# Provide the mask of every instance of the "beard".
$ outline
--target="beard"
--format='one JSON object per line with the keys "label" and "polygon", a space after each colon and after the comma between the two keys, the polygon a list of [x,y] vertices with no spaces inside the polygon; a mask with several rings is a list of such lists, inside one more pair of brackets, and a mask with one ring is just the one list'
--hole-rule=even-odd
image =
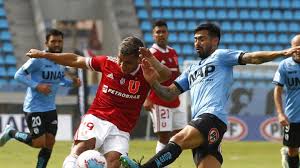
{"label": "beard", "polygon": [[58,48],[48,48],[48,52],[53,53],[62,53],[62,48],[60,47],[56,47]]}
{"label": "beard", "polygon": [[208,47],[210,48],[207,48],[207,50],[203,49],[205,48],[197,49],[198,56],[202,59],[205,59],[210,56],[210,54],[209,50],[210,52],[212,47]]}

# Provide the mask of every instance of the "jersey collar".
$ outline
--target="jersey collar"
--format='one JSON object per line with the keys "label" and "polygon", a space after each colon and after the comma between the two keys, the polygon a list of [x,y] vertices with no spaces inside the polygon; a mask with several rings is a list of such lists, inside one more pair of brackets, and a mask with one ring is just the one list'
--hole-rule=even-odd
{"label": "jersey collar", "polygon": [[139,70],[141,66],[142,65],[138,65],[137,69],[129,74],[133,76],[135,75],[136,75],[136,74]]}
{"label": "jersey collar", "polygon": [[167,45],[166,49],[164,49],[160,47],[155,43],[152,45],[152,48],[156,49],[163,53],[169,53],[169,48],[168,50],[169,46]]}

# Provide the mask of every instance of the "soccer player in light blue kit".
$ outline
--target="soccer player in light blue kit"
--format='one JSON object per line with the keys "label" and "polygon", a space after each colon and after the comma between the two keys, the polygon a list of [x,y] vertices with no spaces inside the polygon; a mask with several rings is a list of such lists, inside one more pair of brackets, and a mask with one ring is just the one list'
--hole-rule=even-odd
{"label": "soccer player in light blue kit", "polygon": [[247,64],[260,64],[264,62],[270,61],[281,56],[287,56],[297,51],[300,47],[279,51],[262,51],[247,53],[237,50],[217,49],[220,39],[220,28],[216,25],[212,23],[205,23],[198,26],[194,32],[194,46],[200,58],[197,64],[192,65],[177,78],[174,83],[167,87],[160,85],[156,78],[157,74],[155,69],[145,64],[142,66],[145,78],[158,95],[166,100],[170,100],[184,92],[190,90],[192,105],[192,121],[182,130],[174,136],[171,139],[164,149],[163,149],[143,165],[135,162],[126,156],[122,156],[120,159],[124,168],[160,168],[166,166],[175,161],[177,157],[181,154],[182,150],[188,149],[192,149],[194,161],[197,168],[220,168],[222,164],[223,159],[219,149],[220,144],[227,127],[227,112],[225,108],[229,95],[231,86],[233,82],[233,66]]}
{"label": "soccer player in light blue kit", "polygon": [[[45,168],[49,159],[50,158],[55,141],[55,136],[57,132],[57,123],[58,125],[55,99],[57,90],[60,85],[68,87],[80,85],[80,80],[72,75],[73,80],[69,80],[64,77],[65,67],[57,64],[47,59],[39,59],[31,58],[15,73],[15,79],[28,86],[24,103],[23,108],[26,120],[30,133],[17,131],[13,126],[7,125],[0,137],[0,146],[2,146],[9,140],[13,138],[30,146],[36,148],[41,148],[41,149],[38,155],[37,168]],[[61,53],[63,48],[63,33],[55,29],[51,29],[47,34],[45,44],[47,48],[45,52]]]}
{"label": "soccer player in light blue kit", "polygon": [[[281,149],[282,157],[282,166],[285,168],[299,168],[299,155],[298,153],[300,145],[300,51],[291,55],[293,56],[282,61],[281,61],[276,72],[274,76],[273,83],[275,83],[274,96],[274,100],[280,124],[284,127],[283,138],[283,143],[284,147]],[[291,44],[292,47],[300,46],[300,35],[297,35],[292,39]],[[284,87],[286,88],[286,92],[285,109],[282,102],[282,96]]]}

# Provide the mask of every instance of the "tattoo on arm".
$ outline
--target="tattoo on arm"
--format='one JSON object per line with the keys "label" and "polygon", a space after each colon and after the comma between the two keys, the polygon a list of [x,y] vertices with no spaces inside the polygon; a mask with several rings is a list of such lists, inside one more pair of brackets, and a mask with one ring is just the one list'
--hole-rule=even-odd
{"label": "tattoo on arm", "polygon": [[180,90],[173,84],[167,87],[165,86],[163,86],[157,82],[153,84],[152,87],[156,94],[160,97],[165,100],[170,101],[177,97],[177,96],[181,94]]}

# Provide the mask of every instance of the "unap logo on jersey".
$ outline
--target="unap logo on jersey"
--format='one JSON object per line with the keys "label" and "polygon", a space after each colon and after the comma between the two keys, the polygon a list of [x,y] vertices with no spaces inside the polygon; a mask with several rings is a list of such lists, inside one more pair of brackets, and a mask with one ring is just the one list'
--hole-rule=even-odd
{"label": "unap logo on jersey", "polygon": [[260,126],[260,132],[263,137],[267,140],[276,141],[281,141],[282,139],[283,133],[282,129],[283,129],[278,121],[276,117],[272,117],[265,120]]}
{"label": "unap logo on jersey", "polygon": [[248,127],[245,122],[238,118],[234,117],[229,117],[228,120],[227,132],[224,135],[224,139],[226,140],[237,141],[241,140],[247,136],[248,134]]}

